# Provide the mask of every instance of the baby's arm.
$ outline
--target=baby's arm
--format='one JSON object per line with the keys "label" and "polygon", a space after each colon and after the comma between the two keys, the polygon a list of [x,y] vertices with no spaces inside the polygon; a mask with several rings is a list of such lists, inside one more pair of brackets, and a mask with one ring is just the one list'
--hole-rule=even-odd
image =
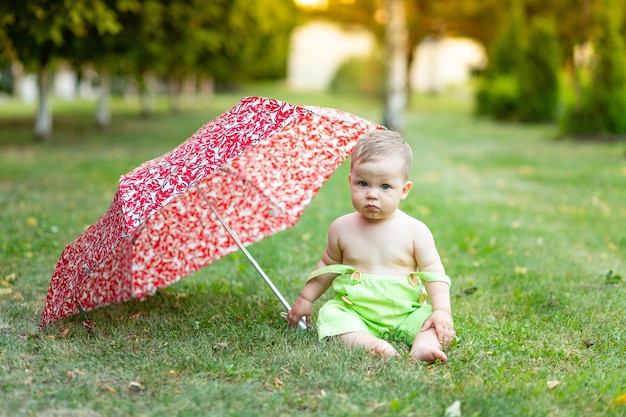
{"label": "baby's arm", "polygon": [[288,313],[287,318],[289,327],[295,327],[302,316],[306,316],[306,322],[307,326],[312,326],[311,318],[313,303],[328,289],[336,275],[337,274],[324,274],[308,281],[300,294],[299,298]]}
{"label": "baby's arm", "polygon": [[[448,346],[455,336],[451,313],[450,289],[447,283],[439,281],[423,281],[433,309],[432,315],[425,322],[421,331],[425,331],[431,328],[435,329],[439,342],[444,346]],[[435,245],[433,235],[428,228],[422,224],[422,229],[415,240],[415,257],[420,271],[446,273]]]}
{"label": "baby's arm", "polygon": [[[288,313],[287,318],[289,327],[295,327],[300,320],[302,316],[306,316],[306,322],[307,326],[312,326],[311,317],[313,304],[330,286],[337,275],[331,273],[321,275],[308,281],[301,292],[299,298]],[[341,263],[342,255],[338,241],[338,221],[336,220],[331,226],[328,233],[328,243],[322,259],[318,263],[315,269],[319,269],[326,266]]]}
{"label": "baby's arm", "polygon": [[440,344],[447,346],[454,340],[455,334],[451,314],[450,291],[447,283],[439,281],[425,281],[424,284],[429,295],[430,303],[433,309],[432,315],[425,321],[421,331],[425,331],[431,328],[435,329]]}

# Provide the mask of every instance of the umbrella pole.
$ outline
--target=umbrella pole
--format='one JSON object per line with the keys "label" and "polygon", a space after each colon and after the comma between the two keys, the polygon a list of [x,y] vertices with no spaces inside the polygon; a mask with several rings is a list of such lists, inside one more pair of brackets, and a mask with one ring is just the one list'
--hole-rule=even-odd
{"label": "umbrella pole", "polygon": [[[287,310],[291,309],[290,305],[270,279],[260,266],[245,247],[234,231],[229,226],[219,213],[215,206],[196,185],[197,190],[206,203],[228,233],[233,239],[237,245],[273,292]],[[302,329],[307,329],[305,318],[303,317],[298,323],[298,327]]]}

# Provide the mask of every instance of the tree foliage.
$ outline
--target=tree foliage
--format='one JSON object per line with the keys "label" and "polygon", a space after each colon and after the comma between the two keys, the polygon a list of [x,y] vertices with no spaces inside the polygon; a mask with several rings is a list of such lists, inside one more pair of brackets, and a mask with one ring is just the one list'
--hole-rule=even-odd
{"label": "tree foliage", "polygon": [[165,79],[179,79],[192,76],[210,77],[225,81],[238,81],[262,78],[277,78],[285,76],[289,37],[296,22],[296,8],[292,0],[215,0],[208,2],[201,0],[6,0],[0,4],[0,50],[5,63],[18,60],[31,70],[40,72],[40,103],[46,101],[46,87],[42,81],[50,79],[46,73],[51,63],[58,61],[70,62],[77,69],[89,65],[101,74],[110,73],[137,77],[142,87],[144,74],[151,72]]}
{"label": "tree foliage", "polygon": [[514,120],[519,118],[519,70],[522,64],[526,47],[525,40],[525,12],[520,0],[513,0],[510,13],[507,19],[501,22],[499,31],[496,35],[488,51],[489,63],[476,93],[476,110],[478,114],[491,116],[499,120]]}
{"label": "tree foliage", "polygon": [[581,136],[623,135],[626,131],[626,119],[623,114],[626,107],[626,50],[621,33],[622,11],[618,4],[612,0],[602,0],[602,7],[598,8],[595,15],[591,41],[593,48],[593,53],[589,70],[591,74],[589,83],[583,86],[582,94],[579,101],[570,104],[564,117],[562,126],[564,133]]}
{"label": "tree foliage", "polygon": [[2,39],[6,42],[2,50],[11,50],[15,52],[15,58],[19,59],[23,64],[35,68],[48,65],[53,58],[65,58],[68,53],[68,47],[74,38],[84,36],[92,30],[101,35],[116,33],[121,30],[114,11],[109,8],[105,1],[101,0],[5,0],[0,6]]}
{"label": "tree foliage", "polygon": [[559,99],[560,88],[559,83],[559,74],[561,66],[561,54],[553,20],[537,17],[532,20],[529,28],[528,45],[524,51],[519,73],[519,117],[522,122],[539,122],[555,120]]}

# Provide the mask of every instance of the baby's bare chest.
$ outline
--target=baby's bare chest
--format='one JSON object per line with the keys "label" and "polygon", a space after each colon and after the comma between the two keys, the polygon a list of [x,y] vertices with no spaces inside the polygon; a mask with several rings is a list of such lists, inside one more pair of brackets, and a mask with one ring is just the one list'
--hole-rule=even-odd
{"label": "baby's bare chest", "polygon": [[382,235],[361,230],[342,236],[341,242],[343,258],[342,263],[354,266],[367,272],[390,273],[402,273],[414,271],[417,267],[412,236],[404,231],[390,232]]}

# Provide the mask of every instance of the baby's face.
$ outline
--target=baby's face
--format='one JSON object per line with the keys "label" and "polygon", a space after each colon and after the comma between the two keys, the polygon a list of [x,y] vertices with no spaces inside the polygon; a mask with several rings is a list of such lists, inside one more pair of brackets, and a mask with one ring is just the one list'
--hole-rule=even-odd
{"label": "baby's face", "polygon": [[352,202],[355,209],[364,216],[373,220],[383,219],[394,213],[398,207],[401,200],[407,196],[412,184],[402,176],[398,159],[393,157],[389,157],[380,160],[366,161],[353,164],[349,177]]}

